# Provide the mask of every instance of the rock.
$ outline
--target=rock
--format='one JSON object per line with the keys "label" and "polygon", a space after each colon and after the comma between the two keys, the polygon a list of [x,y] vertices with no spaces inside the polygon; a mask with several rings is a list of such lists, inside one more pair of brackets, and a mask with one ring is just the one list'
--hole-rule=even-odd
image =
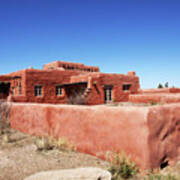
{"label": "rock", "polygon": [[26,178],[23,180],[111,180],[111,175],[108,171],[101,169],[97,168],[93,168],[92,167],[88,168],[81,168],[75,169],[59,170],[53,171],[41,172]]}

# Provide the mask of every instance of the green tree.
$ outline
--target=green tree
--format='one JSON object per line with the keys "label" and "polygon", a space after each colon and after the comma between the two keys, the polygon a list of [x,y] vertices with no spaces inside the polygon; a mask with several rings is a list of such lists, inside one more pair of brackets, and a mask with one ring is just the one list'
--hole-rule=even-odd
{"label": "green tree", "polygon": [[167,81],[164,86],[166,87],[164,88],[168,88],[169,87],[169,83]]}
{"label": "green tree", "polygon": [[160,83],[159,82],[158,88],[163,88],[163,85]]}

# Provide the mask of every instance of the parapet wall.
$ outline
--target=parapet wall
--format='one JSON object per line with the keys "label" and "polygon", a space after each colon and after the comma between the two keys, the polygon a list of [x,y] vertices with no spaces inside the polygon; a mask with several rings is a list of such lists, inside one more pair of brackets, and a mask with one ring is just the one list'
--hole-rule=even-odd
{"label": "parapet wall", "polygon": [[56,137],[65,137],[72,143],[77,146],[77,149],[81,152],[83,152],[98,156],[98,157],[105,158],[107,152],[121,152],[123,151],[130,155],[132,159],[142,168],[148,169],[149,168],[159,167],[165,160],[172,162],[176,160],[180,151],[180,144],[179,140],[180,136],[180,105],[178,104],[166,106],[140,107],[123,107],[119,106],[115,107],[103,106],[81,106],[59,105],[27,104],[18,104],[14,103],[11,110],[10,119],[12,127],[26,133],[39,136],[50,135]]}
{"label": "parapet wall", "polygon": [[164,103],[162,104],[167,103],[176,103],[180,102],[180,93],[174,94],[168,93],[170,94],[156,93],[148,94],[150,93],[146,94],[137,94],[129,95],[129,102],[138,103]]}
{"label": "parapet wall", "polygon": [[56,62],[52,62],[43,66],[43,69],[46,70],[50,69],[69,70],[83,71],[86,72],[100,72],[100,71],[99,67],[95,66],[87,66],[81,63],[64,62],[62,61],[54,61]]}
{"label": "parapet wall", "polygon": [[139,89],[139,94],[158,94],[163,93],[161,94],[170,93],[180,93],[180,88],[159,88],[157,89]]}

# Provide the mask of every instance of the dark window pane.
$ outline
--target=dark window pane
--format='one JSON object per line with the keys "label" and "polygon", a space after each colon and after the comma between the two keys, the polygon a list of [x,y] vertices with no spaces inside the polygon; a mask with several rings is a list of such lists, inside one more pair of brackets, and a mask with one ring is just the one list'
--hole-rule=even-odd
{"label": "dark window pane", "polygon": [[35,86],[35,96],[42,96],[42,86]]}
{"label": "dark window pane", "polygon": [[131,84],[124,84],[123,87],[123,91],[129,91],[131,87]]}
{"label": "dark window pane", "polygon": [[62,95],[62,87],[60,86],[56,86],[56,95]]}

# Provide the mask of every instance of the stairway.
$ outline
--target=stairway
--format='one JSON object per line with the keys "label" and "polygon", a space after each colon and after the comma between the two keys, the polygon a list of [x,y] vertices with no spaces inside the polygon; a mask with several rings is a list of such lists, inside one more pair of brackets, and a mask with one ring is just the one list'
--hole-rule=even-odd
{"label": "stairway", "polygon": [[91,93],[92,89],[90,88],[86,88],[83,94],[84,98],[87,98],[90,93]]}

